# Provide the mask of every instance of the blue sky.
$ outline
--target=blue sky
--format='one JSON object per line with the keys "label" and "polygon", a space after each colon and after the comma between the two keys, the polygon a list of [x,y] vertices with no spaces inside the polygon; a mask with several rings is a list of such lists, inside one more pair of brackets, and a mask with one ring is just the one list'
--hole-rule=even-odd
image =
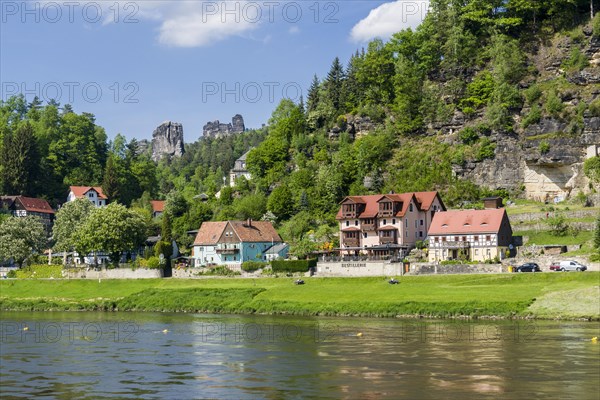
{"label": "blue sky", "polygon": [[247,127],[255,128],[268,121],[270,114],[282,97],[298,98],[298,88],[305,94],[315,72],[320,78],[326,74],[334,57],[339,56],[345,64],[350,55],[376,37],[387,39],[394,32],[419,23],[426,12],[427,3],[422,1],[180,1],[20,1],[0,0],[0,93],[2,100],[17,92],[24,92],[29,100],[36,94],[43,100],[55,97],[62,103],[71,103],[76,111],[95,113],[97,123],[105,128],[110,139],[120,132],[128,138],[149,139],[155,127],[165,120],[183,123],[185,142],[198,140],[205,122],[218,119],[228,123],[235,113],[243,114]]}

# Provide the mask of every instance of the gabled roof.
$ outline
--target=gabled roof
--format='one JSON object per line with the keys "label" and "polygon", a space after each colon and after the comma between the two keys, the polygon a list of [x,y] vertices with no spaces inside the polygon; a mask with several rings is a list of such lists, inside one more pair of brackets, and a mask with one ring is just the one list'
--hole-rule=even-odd
{"label": "gabled roof", "polygon": [[50,214],[54,214],[54,211],[49,204],[45,199],[34,198],[22,196],[2,196],[0,199],[0,207],[4,207],[11,208],[17,201],[26,211]]}
{"label": "gabled roof", "polygon": [[78,186],[70,186],[70,191],[78,198],[82,198],[86,196],[84,195],[91,190],[95,190],[98,194],[98,198],[102,199],[109,200],[108,199],[104,194],[101,187]]}
{"label": "gabled roof", "polygon": [[462,234],[485,233],[496,233],[500,231],[503,221],[510,225],[505,209],[468,210],[460,210],[442,211],[435,213],[428,234],[429,235]]}
{"label": "gabled roof", "polygon": [[263,253],[267,255],[272,254],[277,254],[281,253],[281,251],[285,250],[285,249],[290,246],[286,243],[279,243],[272,246],[267,250]]}
{"label": "gabled roof", "polygon": [[402,208],[397,212],[396,216],[400,217],[404,216],[409,206],[412,197],[419,210],[423,211],[427,211],[431,208],[436,196],[444,209],[445,207],[437,191],[429,192],[413,192],[397,194],[396,193],[388,194],[369,195],[359,196],[346,196],[340,203],[340,208],[335,219],[342,219],[342,204],[350,202],[358,204],[364,204],[365,208],[358,218],[372,218],[376,216],[379,210],[379,202],[384,199],[389,199],[395,202],[402,203]]}
{"label": "gabled roof", "polygon": [[154,212],[164,212],[165,203],[167,203],[165,201],[153,200],[150,201],[153,211]]}
{"label": "gabled roof", "polygon": [[267,221],[253,221],[249,224],[245,221],[221,221],[217,222],[204,222],[200,228],[193,245],[213,245],[217,244],[225,229],[229,224],[233,230],[242,242],[282,242],[281,238],[276,231],[271,223]]}

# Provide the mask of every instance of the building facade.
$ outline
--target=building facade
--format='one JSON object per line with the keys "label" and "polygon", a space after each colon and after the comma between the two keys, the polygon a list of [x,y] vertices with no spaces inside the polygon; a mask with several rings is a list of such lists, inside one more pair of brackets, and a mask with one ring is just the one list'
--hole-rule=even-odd
{"label": "building facade", "polygon": [[13,216],[20,217],[35,216],[39,218],[44,226],[47,234],[51,234],[55,213],[47,201],[43,199],[33,198],[22,196],[0,196],[0,208],[4,209]]}
{"label": "building facade", "polygon": [[149,202],[151,203],[152,211],[152,217],[154,218],[163,214],[166,201],[152,200]]}
{"label": "building facade", "polygon": [[419,241],[424,241],[434,215],[438,212],[446,209],[438,193],[434,192],[415,192],[399,194],[352,196],[346,197],[340,204],[340,209],[336,217],[339,222],[340,232],[340,254],[370,254],[376,256],[404,256]]}
{"label": "building facade", "polygon": [[247,168],[246,161],[247,156],[249,152],[248,151],[235,161],[233,169],[230,170],[229,185],[234,188],[237,179],[243,176],[248,180],[251,180],[251,175]]}
{"label": "building facade", "polygon": [[89,200],[94,206],[98,207],[102,207],[106,206],[108,202],[108,198],[104,194],[101,187],[75,186],[70,186],[70,190],[69,194],[67,198],[67,202],[72,202],[79,198],[85,198]]}
{"label": "building facade", "polygon": [[232,221],[204,222],[198,232],[192,250],[193,265],[197,267],[209,265],[217,265],[238,266],[245,261],[267,261],[267,251],[274,246],[281,244],[282,240],[270,222],[266,221],[248,221]]}
{"label": "building facade", "polygon": [[490,208],[482,210],[454,210],[437,213],[434,217],[429,232],[429,244],[428,257],[430,262],[437,262],[449,260],[463,260],[483,262],[496,259],[500,260],[505,258],[512,248],[512,230],[508,216],[503,208]]}

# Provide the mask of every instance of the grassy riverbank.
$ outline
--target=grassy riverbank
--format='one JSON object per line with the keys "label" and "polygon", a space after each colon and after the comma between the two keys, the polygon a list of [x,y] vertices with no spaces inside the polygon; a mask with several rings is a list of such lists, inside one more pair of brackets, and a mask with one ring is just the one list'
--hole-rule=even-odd
{"label": "grassy riverbank", "polygon": [[502,317],[583,318],[600,319],[600,273],[596,272],[577,273],[506,274],[472,275],[422,276],[402,277],[399,285],[389,285],[384,278],[308,278],[305,285],[294,285],[292,278],[253,278],[130,280],[6,280],[0,282],[0,310],[81,310],[246,313],[308,315],[354,315],[380,317],[406,316],[447,317],[469,316],[474,317]]}

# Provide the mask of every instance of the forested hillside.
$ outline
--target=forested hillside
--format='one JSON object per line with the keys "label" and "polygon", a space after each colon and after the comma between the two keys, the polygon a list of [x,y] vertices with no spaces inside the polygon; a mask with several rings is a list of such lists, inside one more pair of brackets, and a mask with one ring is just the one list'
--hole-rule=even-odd
{"label": "forested hillside", "polygon": [[[112,200],[147,208],[150,198],[167,198],[175,237],[185,245],[191,242],[185,231],[197,228],[204,219],[267,218],[277,222],[285,239],[294,242],[299,253],[312,247],[315,241],[332,245],[336,206],[345,195],[394,191],[441,190],[445,202],[452,206],[494,193],[504,196],[522,196],[529,189],[523,181],[524,168],[543,173],[547,167],[579,165],[586,191],[594,191],[600,179],[600,163],[596,156],[583,163],[581,148],[600,141],[600,57],[600,16],[591,17],[600,4],[589,0],[471,0],[467,1],[433,0],[427,17],[417,29],[398,32],[388,41],[375,40],[343,61],[345,54],[336,56],[326,77],[315,77],[304,101],[297,104],[285,99],[275,108],[266,128],[218,139],[202,139],[186,146],[184,156],[154,164],[147,153],[139,150],[135,139],[128,143],[119,135],[109,143],[102,128],[96,125],[92,114],[75,114],[68,105],[28,103],[20,96],[0,104],[1,182],[2,194],[24,194],[50,199],[54,205],[65,200],[68,185],[101,185]],[[247,161],[253,180],[240,180],[234,188],[222,187],[235,159],[251,148]],[[208,202],[199,200],[200,193],[208,194]]]}

